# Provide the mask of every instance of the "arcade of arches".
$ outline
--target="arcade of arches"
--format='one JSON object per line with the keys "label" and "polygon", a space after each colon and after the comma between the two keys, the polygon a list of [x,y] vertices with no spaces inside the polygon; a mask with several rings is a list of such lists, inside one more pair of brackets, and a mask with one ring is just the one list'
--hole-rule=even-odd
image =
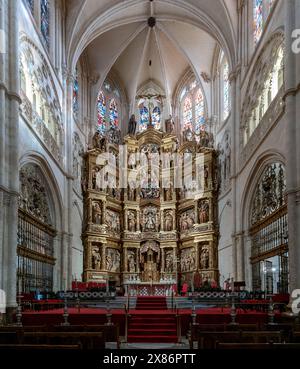
{"label": "arcade of arches", "polygon": [[56,291],[71,287],[72,281],[111,283],[123,292],[129,284],[146,289],[149,284],[162,288],[169,284],[188,284],[189,288],[208,287],[224,286],[227,280],[242,282],[247,290],[262,290],[268,293],[289,293],[300,286],[300,209],[299,200],[300,178],[300,146],[299,55],[293,51],[292,31],[300,27],[300,0],[239,0],[185,1],[139,0],[93,1],[13,0],[1,3],[0,28],[5,36],[0,42],[0,149],[0,236],[0,287],[6,294],[8,308],[16,307],[16,294],[38,291]]}

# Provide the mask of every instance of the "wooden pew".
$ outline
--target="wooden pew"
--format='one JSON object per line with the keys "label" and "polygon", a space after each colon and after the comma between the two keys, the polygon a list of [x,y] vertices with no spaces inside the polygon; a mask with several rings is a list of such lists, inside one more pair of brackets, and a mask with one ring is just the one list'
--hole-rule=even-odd
{"label": "wooden pew", "polygon": [[8,352],[23,351],[37,351],[35,350],[42,351],[71,351],[69,350],[74,351],[74,350],[78,351],[81,347],[78,345],[42,345],[22,344],[0,344],[0,351]]}
{"label": "wooden pew", "polygon": [[24,332],[22,344],[33,344],[60,345],[64,344],[71,345],[78,345],[84,350],[96,350],[105,348],[105,343],[104,338],[102,332]]}
{"label": "wooden pew", "polygon": [[225,330],[228,331],[259,331],[259,325],[258,323],[256,324],[241,324],[229,325],[231,324],[226,325]]}
{"label": "wooden pew", "polygon": [[121,348],[120,347],[119,326],[114,324],[112,325],[80,325],[82,326],[77,325],[63,326],[59,325],[51,327],[49,327],[48,331],[65,332],[102,332],[105,342],[116,342],[117,344],[117,348]]}
{"label": "wooden pew", "polygon": [[227,332],[229,331],[223,332],[205,332],[199,331],[197,332],[198,336],[198,349],[215,349],[217,344],[217,342],[228,343],[235,343],[240,341],[241,336],[241,332],[239,331]]}
{"label": "wooden pew", "polygon": [[263,343],[274,342],[281,343],[282,341],[282,332],[280,331],[243,331],[241,335],[241,338],[239,342],[246,343]]}
{"label": "wooden pew", "polygon": [[250,349],[257,350],[263,350],[272,348],[271,344],[269,343],[240,343],[242,342],[236,343],[231,343],[217,342],[216,347],[217,349],[228,350],[240,350],[238,349],[245,350],[252,350]]}
{"label": "wooden pew", "polygon": [[191,334],[189,338],[189,344],[191,349],[193,349],[194,342],[197,341],[198,341],[198,332],[203,331],[211,332],[220,331],[225,331],[225,328],[226,324],[202,324],[196,323],[198,324],[191,324]]}

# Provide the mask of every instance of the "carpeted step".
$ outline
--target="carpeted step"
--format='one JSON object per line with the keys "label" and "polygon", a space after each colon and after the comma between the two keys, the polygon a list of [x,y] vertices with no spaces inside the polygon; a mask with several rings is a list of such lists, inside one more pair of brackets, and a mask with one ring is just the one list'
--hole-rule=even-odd
{"label": "carpeted step", "polygon": [[[166,299],[165,297],[138,297],[136,303],[136,309],[137,313],[132,312],[128,328],[128,342],[170,343],[177,342],[177,328],[175,314],[170,312],[167,308]],[[161,311],[165,313],[165,314],[159,312]]]}
{"label": "carpeted step", "polygon": [[[130,329],[137,329],[142,327],[145,329],[151,328],[151,330],[154,326],[154,324],[153,323],[137,322],[134,322],[130,323]],[[173,329],[174,325],[173,321],[168,323],[159,323],[159,326],[158,324],[155,326],[165,329]]]}
{"label": "carpeted step", "polygon": [[150,323],[157,322],[157,321],[161,323],[172,323],[174,322],[174,318],[172,317],[168,317],[158,316],[154,318],[155,317],[148,317],[150,316],[145,317],[141,316],[136,316],[132,315],[130,319],[130,322],[134,323],[145,322]]}
{"label": "carpeted step", "polygon": [[160,329],[156,328],[150,329],[143,329],[141,326],[140,329],[134,329],[130,328],[128,331],[129,336],[130,335],[141,336],[139,335],[146,336],[165,336],[176,335],[176,329]]}
{"label": "carpeted step", "polygon": [[143,342],[154,343],[176,343],[177,341],[177,337],[176,335],[172,336],[142,336],[128,335],[128,342],[131,343]]}

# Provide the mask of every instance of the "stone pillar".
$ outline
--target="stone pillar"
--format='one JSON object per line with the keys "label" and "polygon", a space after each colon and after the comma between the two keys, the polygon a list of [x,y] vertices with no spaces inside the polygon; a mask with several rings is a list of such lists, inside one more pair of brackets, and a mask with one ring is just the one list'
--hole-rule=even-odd
{"label": "stone pillar", "polygon": [[106,270],[106,245],[103,244],[102,246],[101,253],[101,270],[104,270],[102,271]]}
{"label": "stone pillar", "polygon": [[137,226],[136,230],[139,231],[141,230],[140,219],[140,210],[137,210],[136,214],[137,212]]}
{"label": "stone pillar", "polygon": [[126,246],[123,250],[123,271],[126,272],[128,271],[127,265],[128,267],[127,258],[128,258],[127,255],[127,248]]}
{"label": "stone pillar", "polygon": [[161,248],[161,272],[164,272],[165,268],[165,248]]}
{"label": "stone pillar", "polygon": [[140,251],[138,247],[136,250],[136,272],[139,273],[140,273]]}
{"label": "stone pillar", "polygon": [[299,83],[300,79],[299,70],[300,65],[299,58],[299,54],[294,53],[292,45],[294,41],[291,36],[293,31],[300,28],[299,8],[300,4],[299,0],[284,1],[285,18],[285,105],[286,151],[286,169],[288,213],[289,252],[289,263],[290,293],[295,289],[300,288],[300,250],[299,246],[300,234],[300,144],[300,128],[299,124],[300,116],[300,104]]}
{"label": "stone pillar", "polygon": [[6,294],[7,311],[8,320],[16,305],[16,275],[18,211],[19,173],[19,111],[21,100],[19,94],[19,44],[18,13],[20,6],[20,0],[16,0],[6,1],[0,0],[0,29],[3,30],[5,38],[5,53],[0,53],[0,170],[1,174],[0,179],[0,188],[3,192],[0,216],[0,222],[2,250],[0,262],[0,289],[3,289]]}
{"label": "stone pillar", "polygon": [[245,279],[245,274],[244,255],[243,235],[243,233],[237,233],[235,236],[236,253],[237,263],[237,275],[236,277],[238,281],[244,281]]}
{"label": "stone pillar", "polygon": [[125,230],[128,230],[128,209],[125,209],[124,214],[124,226]]}

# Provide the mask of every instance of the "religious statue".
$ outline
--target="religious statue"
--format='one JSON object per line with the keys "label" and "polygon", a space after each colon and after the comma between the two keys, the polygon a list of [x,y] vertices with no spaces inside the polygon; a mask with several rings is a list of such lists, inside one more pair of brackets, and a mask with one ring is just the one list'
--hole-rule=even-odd
{"label": "religious statue", "polygon": [[135,215],[134,211],[129,211],[128,214],[128,230],[131,232],[135,232],[136,230],[136,222]]}
{"label": "religious statue", "polygon": [[105,150],[105,147],[106,141],[105,137],[101,136],[100,132],[98,131],[97,130],[93,136],[92,141],[92,147],[95,149],[99,149],[103,151]]}
{"label": "religious statue", "polygon": [[169,187],[165,189],[165,199],[166,201],[170,201],[172,200],[173,192],[173,187],[171,182],[169,186]]}
{"label": "religious statue", "polygon": [[209,251],[206,249],[202,249],[202,250],[200,258],[200,265],[201,269],[208,269],[209,267]]}
{"label": "religious statue", "polygon": [[113,266],[113,261],[111,255],[106,255],[106,270],[111,271],[111,270]]}
{"label": "religious statue", "polygon": [[204,165],[204,184],[206,189],[208,186],[209,173],[208,166],[206,165]]}
{"label": "religious statue", "polygon": [[143,221],[142,225],[143,231],[148,231],[153,232],[157,231],[156,217],[157,215],[157,208],[153,207],[148,207],[144,209],[143,217]]}
{"label": "religious statue", "polygon": [[209,204],[207,200],[201,200],[199,203],[199,223],[205,223],[209,221]]}
{"label": "religious statue", "polygon": [[186,142],[193,141],[194,137],[194,134],[191,128],[189,127],[183,130],[183,141]]}
{"label": "religious statue", "polygon": [[184,231],[191,229],[195,222],[194,215],[194,210],[190,210],[185,212],[181,215],[180,222],[180,228],[183,232]]}
{"label": "religious statue", "polygon": [[135,256],[133,251],[132,251],[128,253],[128,271],[131,273],[135,273],[136,271],[136,269]]}
{"label": "religious statue", "polygon": [[115,144],[119,144],[120,142],[121,137],[121,133],[119,128],[115,126],[111,126],[107,132],[107,135],[109,143]]}
{"label": "religious statue", "polygon": [[94,202],[92,206],[92,222],[95,224],[102,224],[102,212],[101,207],[99,203],[100,202]]}
{"label": "religious statue", "polygon": [[166,272],[169,273],[173,272],[174,263],[173,256],[173,251],[168,251],[166,254]]}
{"label": "religious statue", "polygon": [[166,211],[165,220],[165,231],[172,231],[173,227],[173,217],[170,211],[168,211],[167,213]]}
{"label": "religious statue", "polygon": [[208,132],[204,131],[206,130],[201,130],[200,133],[199,143],[200,147],[207,147],[205,148],[209,147],[210,142],[210,138]]}
{"label": "religious statue", "polygon": [[136,190],[133,185],[134,184],[129,184],[128,189],[128,200],[131,201],[135,201],[136,199]]}
{"label": "religious statue", "polygon": [[132,114],[128,124],[128,134],[134,136],[135,134],[137,123],[135,119],[135,115],[133,114]]}
{"label": "religious statue", "polygon": [[99,167],[95,167],[92,172],[92,189],[97,190],[101,190],[102,178],[101,172]]}
{"label": "religious statue", "polygon": [[101,261],[100,248],[98,247],[96,247],[92,249],[92,268],[96,270],[101,270]]}
{"label": "religious statue", "polygon": [[174,122],[172,118],[172,115],[169,115],[169,118],[165,120],[166,133],[169,134],[173,133],[174,129]]}

